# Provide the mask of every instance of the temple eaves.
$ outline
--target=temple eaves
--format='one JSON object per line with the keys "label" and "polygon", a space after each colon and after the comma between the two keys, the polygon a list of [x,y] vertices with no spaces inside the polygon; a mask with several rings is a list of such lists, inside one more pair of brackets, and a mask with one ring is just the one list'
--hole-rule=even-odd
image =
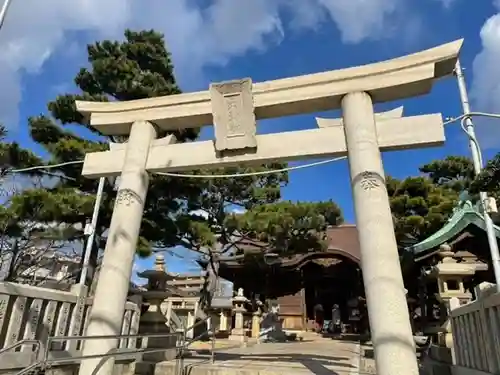
{"label": "temple eaves", "polygon": [[[435,233],[417,244],[407,247],[406,251],[414,254],[414,256],[422,256],[429,251],[438,247],[458,235],[470,225],[474,225],[484,231],[486,230],[484,219],[484,217],[474,206],[470,201],[466,201],[456,208],[454,213],[445,225]],[[497,239],[500,239],[500,227],[495,225],[494,228]]]}

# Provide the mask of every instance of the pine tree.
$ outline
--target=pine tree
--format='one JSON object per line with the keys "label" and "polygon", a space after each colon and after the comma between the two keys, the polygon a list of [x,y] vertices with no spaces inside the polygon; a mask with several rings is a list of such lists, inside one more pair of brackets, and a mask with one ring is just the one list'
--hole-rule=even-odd
{"label": "pine tree", "polygon": [[410,177],[400,180],[388,177],[386,181],[394,224],[396,238],[399,244],[403,247],[423,240],[437,231],[443,226],[451,215],[455,207],[458,200],[458,192],[447,186],[441,186],[433,182],[432,178],[424,176]]}
{"label": "pine tree", "polygon": [[[36,269],[41,257],[49,248],[53,248],[61,244],[59,240],[67,235],[69,231],[47,226],[41,227],[36,220],[38,211],[33,209],[28,211],[23,209],[25,205],[19,198],[23,191],[35,187],[41,188],[44,184],[44,177],[53,176],[51,172],[40,170],[29,170],[21,174],[13,173],[14,170],[24,169],[34,165],[43,165],[43,160],[30,151],[21,147],[15,142],[7,141],[8,130],[0,124],[0,196],[3,203],[0,207],[0,280],[9,281],[14,281],[18,279],[21,273],[25,273],[26,269]],[[29,195],[24,196],[29,199]]]}
{"label": "pine tree", "polygon": [[469,189],[475,177],[474,167],[471,159],[463,156],[449,156],[444,159],[435,160],[420,167],[420,171],[428,176],[434,184],[451,189],[459,193]]}
{"label": "pine tree", "polygon": [[485,168],[481,172],[474,180],[471,185],[471,192],[476,194],[481,191],[486,192],[497,200],[497,204],[500,204],[500,152],[485,165]]}
{"label": "pine tree", "polygon": [[[44,147],[50,155],[49,163],[54,164],[84,159],[85,153],[106,150],[110,140],[88,125],[86,119],[75,109],[75,100],[102,101],[122,101],[177,94],[181,92],[176,82],[170,55],[165,46],[163,35],[152,30],[136,32],[127,30],[123,41],[101,41],[88,46],[88,67],[80,69],[74,80],[79,92],[61,95],[47,105],[50,114],[28,118],[28,125],[33,140]],[[241,232],[243,226],[227,225],[232,209],[238,207],[248,210],[247,218],[252,209],[283,210],[286,205],[280,202],[272,208],[281,198],[280,190],[288,181],[287,172],[273,174],[230,178],[196,179],[176,178],[157,175],[151,177],[138,246],[139,254],[148,255],[152,249],[163,249],[180,245],[192,250],[203,252],[207,249],[230,243],[237,231]],[[81,176],[81,164],[66,164],[52,171],[61,175],[50,189],[30,189],[16,198],[21,211],[34,213],[38,222],[63,222],[65,227],[78,228],[69,240],[81,239],[84,224],[91,216],[98,182]],[[99,248],[103,248],[107,227],[109,223],[116,193],[111,184],[106,184],[96,232],[101,241]],[[283,168],[284,164],[275,163],[255,168],[235,168],[207,171],[185,171],[197,174],[235,174]],[[197,139],[198,129],[189,129],[175,133],[180,142]],[[291,215],[303,215],[303,210],[290,210]],[[310,212],[312,204],[299,204],[295,207],[306,207]],[[313,224],[317,227],[318,220],[313,220]],[[270,221],[268,227],[276,225]],[[259,224],[259,228],[265,228],[264,224]],[[337,206],[331,203],[337,211]]]}
{"label": "pine tree", "polygon": [[[50,155],[49,164],[57,164],[84,159],[85,153],[106,150],[110,140],[88,125],[84,117],[75,109],[75,100],[106,101],[117,101],[139,99],[181,93],[173,73],[173,66],[162,35],[153,31],[134,32],[127,29],[124,41],[111,41],[107,40],[89,45],[87,49],[89,67],[80,69],[74,80],[79,93],[62,94],[48,104],[49,114],[28,118],[28,124],[31,136],[34,141],[43,146]],[[97,185],[97,181],[81,177],[81,164],[68,164],[54,169],[63,176],[49,189],[31,189],[18,198],[20,204],[24,204],[23,210],[38,209],[37,219],[41,222],[60,222],[69,227],[81,228],[73,234],[80,239],[86,222],[91,217]],[[156,228],[174,228],[175,217],[183,208],[183,200],[187,200],[192,194],[197,195],[201,190],[190,180],[175,180],[165,177],[155,176],[151,181],[149,198],[146,204],[141,236],[138,246],[139,251],[150,251],[150,242],[164,239],[158,238]],[[115,193],[113,184],[108,183],[105,188],[97,234],[104,241],[102,237],[110,220]],[[181,141],[196,139],[197,129],[190,129],[175,134]],[[175,240],[165,245],[171,246],[175,245]]]}

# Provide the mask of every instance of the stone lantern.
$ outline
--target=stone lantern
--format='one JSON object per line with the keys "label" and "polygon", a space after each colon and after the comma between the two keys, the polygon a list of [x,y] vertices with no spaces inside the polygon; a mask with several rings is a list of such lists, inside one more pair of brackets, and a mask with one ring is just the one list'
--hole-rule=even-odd
{"label": "stone lantern", "polygon": [[441,257],[441,261],[435,266],[431,272],[437,278],[438,286],[438,293],[437,297],[444,303],[449,303],[450,299],[455,297],[459,300],[461,305],[470,302],[472,299],[472,294],[464,289],[464,278],[473,276],[476,271],[476,266],[472,263],[468,263],[458,262],[454,253],[449,245],[445,244],[440,247],[439,257]]}
{"label": "stone lantern", "polygon": [[[438,292],[435,297],[445,306],[449,317],[451,310],[457,306],[451,306],[450,302],[454,299],[458,300],[460,305],[466,304],[472,300],[472,294],[464,289],[464,278],[473,276],[476,271],[476,267],[474,263],[459,263],[454,252],[448,244],[444,244],[440,246],[439,255],[441,259],[440,263],[434,266],[429,275],[437,279],[438,287]],[[443,331],[439,337],[439,344],[450,348],[452,345],[451,324],[448,318],[442,327]]]}
{"label": "stone lantern", "polygon": [[243,305],[249,301],[244,295],[243,288],[239,288],[236,296],[232,298],[233,306],[233,312],[235,316],[235,327],[231,330],[231,334],[228,338],[231,340],[243,342],[246,340],[246,333],[244,327],[244,314],[246,311],[246,309]]}

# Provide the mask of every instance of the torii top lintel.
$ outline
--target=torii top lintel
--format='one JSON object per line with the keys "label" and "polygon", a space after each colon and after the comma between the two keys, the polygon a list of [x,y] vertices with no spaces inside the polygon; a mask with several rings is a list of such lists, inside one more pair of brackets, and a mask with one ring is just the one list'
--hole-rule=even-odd
{"label": "torii top lintel", "polygon": [[[361,66],[257,83],[253,84],[252,91],[256,118],[261,119],[316,112],[339,108],[342,98],[346,93],[358,91],[369,92],[374,102],[384,102],[406,98],[424,94],[430,91],[435,80],[452,74],[464,39],[460,39],[428,50],[381,62]],[[150,121],[165,130],[199,127],[213,123],[210,91],[197,92],[122,102],[94,102],[76,101],[77,111],[90,116],[90,124],[104,134],[111,135],[129,135],[131,124],[136,121]]]}

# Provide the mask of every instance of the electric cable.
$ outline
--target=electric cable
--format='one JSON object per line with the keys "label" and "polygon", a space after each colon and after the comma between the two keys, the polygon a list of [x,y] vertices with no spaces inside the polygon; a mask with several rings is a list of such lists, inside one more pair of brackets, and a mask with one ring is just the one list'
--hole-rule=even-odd
{"label": "electric cable", "polygon": [[59,163],[58,164],[46,165],[35,166],[18,169],[14,169],[9,171],[9,172],[14,173],[19,173],[26,172],[34,170],[42,169],[49,169],[75,164],[81,164],[85,161],[81,160],[77,160],[75,161],[71,161]]}
{"label": "electric cable", "polygon": [[227,174],[201,175],[189,174],[182,174],[163,172],[154,172],[154,174],[168,176],[172,177],[193,178],[209,178],[213,179],[220,178],[226,178],[245,177],[265,175],[273,174],[291,171],[322,165],[334,162],[345,159],[347,157],[343,156],[344,157],[339,157],[316,162],[309,163],[301,165],[289,167],[278,169],[261,171],[241,173]]}

